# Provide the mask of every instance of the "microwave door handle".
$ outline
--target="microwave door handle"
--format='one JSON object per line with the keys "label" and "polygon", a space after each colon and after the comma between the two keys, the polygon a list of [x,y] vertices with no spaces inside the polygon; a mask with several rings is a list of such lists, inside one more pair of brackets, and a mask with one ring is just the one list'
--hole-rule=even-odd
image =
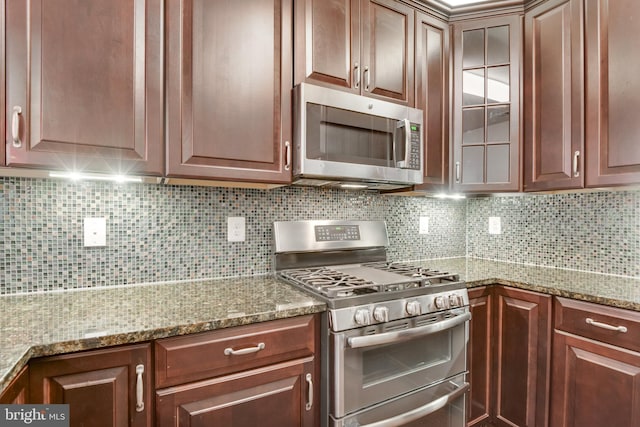
{"label": "microwave door handle", "polygon": [[411,140],[410,123],[409,119],[403,119],[398,122],[398,129],[404,128],[404,147],[405,147],[403,160],[395,161],[395,154],[396,150],[395,143],[395,137],[394,140],[394,163],[396,167],[403,168],[407,168],[409,165],[409,160],[411,152]]}
{"label": "microwave door handle", "polygon": [[383,420],[367,424],[360,424],[359,427],[393,427],[405,425],[413,421],[418,420],[431,414],[443,408],[462,395],[470,389],[470,384],[466,382],[451,392],[432,401],[422,406],[402,414]]}
{"label": "microwave door handle", "polygon": [[353,337],[347,338],[347,345],[351,348],[362,348],[382,345],[405,341],[419,337],[451,329],[470,320],[471,315],[468,311],[464,313],[448,319],[424,326],[381,334]]}

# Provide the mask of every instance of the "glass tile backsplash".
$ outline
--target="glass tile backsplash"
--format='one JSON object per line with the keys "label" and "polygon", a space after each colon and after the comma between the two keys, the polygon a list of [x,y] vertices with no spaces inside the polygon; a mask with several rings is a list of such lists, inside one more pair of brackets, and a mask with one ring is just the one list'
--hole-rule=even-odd
{"label": "glass tile backsplash", "polygon": [[[387,221],[390,237],[389,258],[398,261],[469,256],[638,277],[640,273],[640,191],[629,191],[550,195],[505,196],[456,201],[416,197],[402,197],[306,187],[287,187],[266,191],[261,190],[98,182],[76,182],[20,178],[0,178],[0,294],[181,280],[258,275],[272,272],[272,222],[278,220],[311,219],[382,219]],[[107,224],[107,246],[83,247],[83,218],[104,217]],[[246,217],[246,242],[227,242],[227,219],[230,215]],[[501,216],[502,235],[487,234],[489,216]],[[429,234],[418,234],[420,216],[429,217]]]}

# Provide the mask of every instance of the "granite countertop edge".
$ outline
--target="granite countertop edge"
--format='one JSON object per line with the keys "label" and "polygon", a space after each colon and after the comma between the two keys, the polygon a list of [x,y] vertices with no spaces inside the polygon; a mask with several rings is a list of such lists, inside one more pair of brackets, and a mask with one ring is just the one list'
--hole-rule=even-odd
{"label": "granite countertop edge", "polygon": [[[232,283],[261,282],[266,289],[275,289],[274,295],[266,291],[269,296],[277,299],[281,292],[288,298],[282,308],[277,303],[275,309],[255,310],[251,313],[232,313],[227,316],[214,316],[194,321],[186,317],[174,322],[167,322],[166,326],[146,328],[134,325],[125,327],[122,331],[90,338],[52,339],[48,344],[37,341],[15,343],[11,357],[0,371],[0,394],[32,358],[96,349],[118,345],[140,343],[173,336],[191,334],[326,311],[326,305],[289,285],[268,277],[259,276],[225,280]],[[429,268],[445,269],[453,273],[459,273],[469,289],[495,284],[621,308],[640,312],[640,279],[621,277],[536,266],[522,265],[474,258],[458,257],[459,258],[421,260],[417,262]],[[612,283],[623,291],[611,291],[599,283]],[[200,297],[199,292],[192,292],[192,296],[186,297],[188,303]],[[243,295],[243,303],[247,304],[254,296]],[[227,296],[214,293],[208,296],[213,299]],[[0,348],[0,358],[5,357],[4,348]],[[181,287],[178,295],[183,296]],[[261,298],[260,293],[254,298]]]}

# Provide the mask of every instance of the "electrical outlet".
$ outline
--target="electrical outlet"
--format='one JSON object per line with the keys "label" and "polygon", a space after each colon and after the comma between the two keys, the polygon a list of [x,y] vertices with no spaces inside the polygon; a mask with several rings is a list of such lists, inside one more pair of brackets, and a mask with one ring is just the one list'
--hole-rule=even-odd
{"label": "electrical outlet", "polygon": [[106,246],[106,218],[84,218],[84,247],[99,247]]}
{"label": "electrical outlet", "polygon": [[428,234],[429,232],[429,217],[420,216],[419,221],[419,234]]}
{"label": "electrical outlet", "polygon": [[227,234],[229,242],[241,242],[245,241],[245,217],[228,217],[228,227]]}
{"label": "electrical outlet", "polygon": [[501,218],[499,217],[489,217],[489,234],[501,234]]}

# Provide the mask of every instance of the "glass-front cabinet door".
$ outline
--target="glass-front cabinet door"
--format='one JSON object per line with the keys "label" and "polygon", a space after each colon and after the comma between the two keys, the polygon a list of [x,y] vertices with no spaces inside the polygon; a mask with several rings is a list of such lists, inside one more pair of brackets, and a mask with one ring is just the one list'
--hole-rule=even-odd
{"label": "glass-front cabinet door", "polygon": [[520,134],[520,69],[522,26],[521,16],[513,15],[504,17],[476,20],[462,21],[454,25],[454,86],[453,155],[451,171],[452,187],[458,191],[516,191],[520,189],[520,155],[519,148]]}

